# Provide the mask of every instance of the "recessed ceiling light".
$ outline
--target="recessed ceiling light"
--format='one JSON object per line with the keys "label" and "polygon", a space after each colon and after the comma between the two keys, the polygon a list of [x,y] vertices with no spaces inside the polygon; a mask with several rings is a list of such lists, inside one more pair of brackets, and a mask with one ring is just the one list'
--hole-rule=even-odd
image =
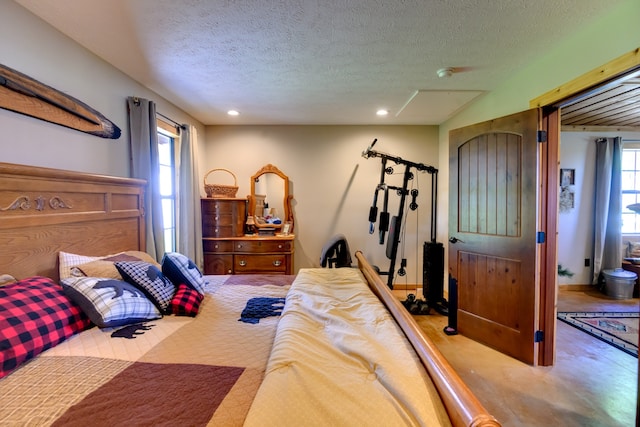
{"label": "recessed ceiling light", "polygon": [[229,110],[227,113],[228,115],[233,116],[238,116],[239,114],[240,113],[236,110]]}
{"label": "recessed ceiling light", "polygon": [[380,109],[375,113],[379,116],[385,116],[389,114],[388,110],[384,109]]}

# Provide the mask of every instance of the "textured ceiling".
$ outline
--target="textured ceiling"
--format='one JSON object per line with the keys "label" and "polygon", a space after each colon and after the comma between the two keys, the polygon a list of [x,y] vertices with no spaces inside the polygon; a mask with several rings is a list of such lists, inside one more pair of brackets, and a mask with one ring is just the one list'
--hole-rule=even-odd
{"label": "textured ceiling", "polygon": [[[14,0],[27,9],[133,78],[189,113],[204,124],[440,124],[476,96],[493,89],[520,68],[542,55],[549,46],[589,23],[619,0],[306,0],[107,0]],[[436,71],[444,67],[455,67],[451,78],[438,78]],[[382,119],[374,114],[378,108],[387,108],[391,113]],[[225,112],[230,109],[240,110],[240,117],[228,117]]]}

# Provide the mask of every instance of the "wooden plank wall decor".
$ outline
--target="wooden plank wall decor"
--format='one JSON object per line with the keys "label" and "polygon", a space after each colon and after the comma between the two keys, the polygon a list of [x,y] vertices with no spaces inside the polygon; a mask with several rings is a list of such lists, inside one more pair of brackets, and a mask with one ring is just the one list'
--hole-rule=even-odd
{"label": "wooden plank wall decor", "polygon": [[112,122],[99,112],[80,101],[15,70],[0,64],[0,107],[12,111],[36,118],[100,137],[111,139],[118,139],[122,131]]}

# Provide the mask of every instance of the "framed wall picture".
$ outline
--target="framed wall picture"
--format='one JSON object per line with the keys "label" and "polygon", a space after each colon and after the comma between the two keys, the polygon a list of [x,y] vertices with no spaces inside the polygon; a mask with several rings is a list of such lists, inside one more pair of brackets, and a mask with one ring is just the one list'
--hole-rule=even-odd
{"label": "framed wall picture", "polygon": [[575,169],[560,169],[560,186],[564,187],[567,186],[571,185],[575,185]]}
{"label": "framed wall picture", "polygon": [[562,213],[568,212],[575,207],[575,196],[573,192],[566,186],[560,191],[559,198],[559,211]]}

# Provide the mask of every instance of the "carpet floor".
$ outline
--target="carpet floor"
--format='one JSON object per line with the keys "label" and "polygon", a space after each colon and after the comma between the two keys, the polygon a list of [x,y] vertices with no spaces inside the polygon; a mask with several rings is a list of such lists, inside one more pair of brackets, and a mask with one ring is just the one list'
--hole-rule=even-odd
{"label": "carpet floor", "polygon": [[638,357],[638,333],[640,313],[636,312],[558,312],[558,319],[587,333],[627,353]]}

